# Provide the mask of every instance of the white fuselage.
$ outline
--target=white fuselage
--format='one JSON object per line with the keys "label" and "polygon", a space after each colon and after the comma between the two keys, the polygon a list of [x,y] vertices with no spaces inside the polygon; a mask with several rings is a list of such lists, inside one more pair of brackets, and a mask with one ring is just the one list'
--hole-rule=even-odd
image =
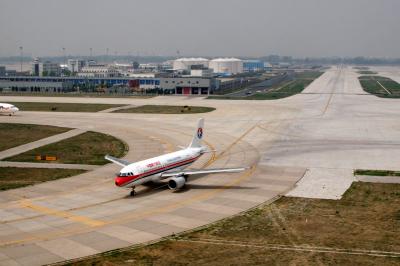
{"label": "white fuselage", "polygon": [[163,155],[131,164],[123,168],[115,179],[115,184],[120,187],[134,187],[146,183],[146,182],[159,180],[162,174],[163,173],[172,170],[183,169],[191,164],[197,160],[203,153],[203,148],[188,148],[186,149]]}
{"label": "white fuselage", "polygon": [[19,112],[19,109],[13,105],[11,104],[4,103],[0,103],[0,114],[4,114],[8,115],[15,114],[18,110]]}

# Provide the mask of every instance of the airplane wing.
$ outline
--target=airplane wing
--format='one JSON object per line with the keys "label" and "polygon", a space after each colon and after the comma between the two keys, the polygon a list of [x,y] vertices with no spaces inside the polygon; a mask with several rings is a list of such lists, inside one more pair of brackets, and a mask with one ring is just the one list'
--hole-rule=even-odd
{"label": "airplane wing", "polygon": [[245,170],[249,168],[245,168],[241,167],[243,168],[224,168],[204,169],[198,169],[200,170],[195,169],[191,169],[180,171],[170,171],[164,172],[161,176],[162,179],[176,176],[180,176],[187,175],[185,176],[202,174],[223,173],[229,173],[240,172]]}
{"label": "airplane wing", "polygon": [[118,158],[116,158],[115,157],[108,155],[106,155],[105,158],[107,160],[124,167],[132,163],[129,162]]}

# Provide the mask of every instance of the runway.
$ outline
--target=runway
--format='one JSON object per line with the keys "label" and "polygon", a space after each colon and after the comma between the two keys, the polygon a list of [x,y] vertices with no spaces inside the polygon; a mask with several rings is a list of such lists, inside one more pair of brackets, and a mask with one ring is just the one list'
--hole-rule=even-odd
{"label": "runway", "polygon": [[357,80],[357,75],[350,67],[342,68],[333,67],[310,85],[302,94],[276,101],[224,101],[182,97],[157,97],[152,99],[11,97],[0,97],[1,101],[39,101],[102,103],[113,103],[135,105],[156,104],[193,105],[216,107],[216,112],[188,115],[162,115],[107,113],[72,113],[22,112],[14,117],[0,117],[0,122],[29,123],[63,126],[83,131],[90,130],[110,134],[123,140],[129,145],[130,150],[124,159],[132,162],[176,150],[189,143],[198,118],[205,117],[205,144],[217,152],[204,155],[192,168],[250,166],[245,173],[210,175],[191,180],[186,190],[173,193],[160,184],[156,186],[139,188],[137,197],[128,197],[129,191],[115,187],[112,180],[120,167],[109,164],[75,177],[45,183],[30,187],[0,192],[0,265],[38,265],[82,257],[113,249],[154,240],[228,217],[289,192],[294,196],[302,196],[328,198],[340,198],[354,178],[351,171],[355,168],[398,170],[400,131],[398,120],[400,109],[399,101],[395,99],[385,99],[365,94]]}

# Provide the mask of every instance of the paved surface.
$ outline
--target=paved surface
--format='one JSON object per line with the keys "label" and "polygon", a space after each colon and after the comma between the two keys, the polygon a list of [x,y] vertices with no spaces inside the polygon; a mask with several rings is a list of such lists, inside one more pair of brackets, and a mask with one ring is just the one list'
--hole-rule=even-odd
{"label": "paved surface", "polygon": [[95,165],[74,164],[49,163],[34,163],[22,162],[18,162],[0,161],[0,167],[11,167],[32,168],[50,168],[71,169],[93,170],[100,167],[101,166]]}
{"label": "paved surface", "polygon": [[340,199],[345,191],[351,186],[352,182],[356,181],[353,175],[353,169],[343,169],[315,168],[311,168],[307,170],[305,175],[299,182],[295,188],[286,194],[286,196],[297,197],[313,198],[334,199]]}
{"label": "paved surface", "polygon": [[[64,139],[69,138],[83,133],[86,131],[79,129],[74,129],[69,131],[38,140],[30,143],[25,144],[6,150],[0,152],[0,160],[28,151],[45,145],[60,141]],[[31,124],[34,121],[36,120],[31,120]]]}
{"label": "paved surface", "polygon": [[[61,102],[110,103],[138,105],[147,104],[160,104],[195,105],[217,107],[216,111],[204,114],[178,115],[125,114],[119,113],[66,113],[22,112],[12,117],[0,117],[0,122],[35,123],[69,127],[111,134],[126,141],[131,148],[125,160],[135,161],[176,149],[189,142],[198,117],[206,118],[205,137],[210,148],[218,152],[204,155],[193,168],[251,166],[245,173],[210,175],[191,180],[186,190],[173,193],[160,184],[141,188],[136,198],[127,197],[129,191],[117,188],[113,184],[113,177],[120,167],[114,165],[106,165],[78,176],[0,193],[0,265],[35,265],[75,258],[151,240],[199,226],[242,211],[290,191],[305,173],[304,178],[295,189],[303,196],[326,198],[339,198],[354,179],[348,173],[357,168],[398,170],[400,127],[398,120],[400,109],[399,100],[386,99],[364,94],[357,80],[358,75],[350,68],[341,69],[333,67],[308,87],[303,94],[276,101],[222,101],[183,97],[159,97],[150,99],[56,98]],[[49,101],[44,97],[0,97],[1,101]]]}

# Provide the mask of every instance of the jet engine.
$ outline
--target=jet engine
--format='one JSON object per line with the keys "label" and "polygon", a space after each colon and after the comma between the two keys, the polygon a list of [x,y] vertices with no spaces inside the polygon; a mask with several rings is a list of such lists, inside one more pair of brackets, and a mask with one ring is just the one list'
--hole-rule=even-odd
{"label": "jet engine", "polygon": [[186,180],[185,177],[181,176],[176,177],[172,178],[168,181],[168,185],[169,189],[173,190],[177,190],[181,188],[185,185]]}

